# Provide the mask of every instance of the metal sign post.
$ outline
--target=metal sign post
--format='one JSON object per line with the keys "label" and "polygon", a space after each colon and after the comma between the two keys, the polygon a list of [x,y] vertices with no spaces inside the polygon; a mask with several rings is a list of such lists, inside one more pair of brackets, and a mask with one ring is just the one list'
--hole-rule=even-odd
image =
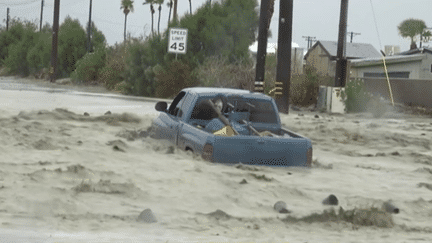
{"label": "metal sign post", "polygon": [[175,53],[176,55],[176,60],[177,58],[177,54],[186,54],[187,40],[188,31],[187,29],[177,28],[170,28],[169,31],[168,52],[171,53]]}

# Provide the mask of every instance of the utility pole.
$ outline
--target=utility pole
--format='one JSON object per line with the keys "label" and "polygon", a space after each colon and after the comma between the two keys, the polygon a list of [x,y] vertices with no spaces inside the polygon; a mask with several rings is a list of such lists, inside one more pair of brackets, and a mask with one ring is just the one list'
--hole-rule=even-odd
{"label": "utility pole", "polygon": [[316,38],[317,37],[307,36],[303,36],[301,37],[306,39],[308,44],[307,47],[308,50],[312,47],[313,43],[314,40],[315,42]]}
{"label": "utility pole", "polygon": [[347,24],[348,4],[348,0],[341,0],[340,20],[339,27],[338,45],[337,50],[336,68],[335,79],[335,87],[343,87],[345,86],[347,70],[347,60],[344,55],[345,53],[346,34]]}
{"label": "utility pole", "polygon": [[9,6],[7,9],[7,14],[6,27],[6,31],[8,31],[9,23]]}
{"label": "utility pole", "polygon": [[269,0],[261,0],[260,15],[259,23],[258,44],[257,54],[256,71],[255,83],[254,88],[255,92],[259,92],[264,93],[264,82],[265,66],[266,54],[267,44],[268,32],[267,28],[268,24],[268,16]]}
{"label": "utility pole", "polygon": [[287,0],[283,1],[281,0],[280,3],[279,21],[278,36],[277,64],[276,77],[276,101],[279,111],[288,114],[289,112],[290,81],[291,75],[291,60],[292,38],[292,31],[293,9],[293,0]]}
{"label": "utility pole", "polygon": [[40,31],[41,33],[43,18],[43,14],[44,0],[42,0],[41,3],[41,8],[40,23]]}
{"label": "utility pole", "polygon": [[87,45],[87,51],[90,52],[91,52],[91,33],[92,27],[91,29],[92,25],[91,18],[92,4],[92,0],[90,0],[89,13],[89,20],[87,38],[88,36]]}
{"label": "utility pole", "polygon": [[353,37],[355,35],[361,35],[361,33],[355,33],[351,31],[351,32],[346,33],[349,35],[350,35],[350,43],[352,43]]}
{"label": "utility pole", "polygon": [[59,19],[59,14],[60,0],[55,0],[54,7],[53,29],[52,44],[51,63],[50,72],[49,70],[50,76],[50,82],[55,82],[57,70],[57,53],[58,39]]}

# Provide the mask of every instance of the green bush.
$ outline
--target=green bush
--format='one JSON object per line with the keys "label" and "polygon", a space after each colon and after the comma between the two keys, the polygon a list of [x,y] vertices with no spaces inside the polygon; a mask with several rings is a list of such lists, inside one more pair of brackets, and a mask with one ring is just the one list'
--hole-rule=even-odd
{"label": "green bush", "polygon": [[0,63],[3,63],[8,56],[10,46],[16,44],[21,41],[24,37],[30,33],[34,33],[36,28],[35,24],[29,21],[23,21],[18,18],[11,18],[9,26],[9,30],[3,29],[0,32]]}
{"label": "green bush", "polygon": [[8,69],[11,74],[17,74],[23,76],[27,76],[30,72],[29,66],[27,60],[27,54],[31,48],[33,48],[37,38],[36,29],[37,29],[37,25],[29,21],[22,21],[19,19],[12,19],[10,31],[0,34],[0,55],[4,58],[3,63]]}
{"label": "green bush", "polygon": [[155,36],[154,38],[149,38],[145,40],[141,38],[128,40],[126,44],[126,51],[127,55],[126,59],[127,67],[125,71],[126,93],[141,96],[147,96],[151,97],[155,96],[155,75],[153,67],[157,65],[161,65],[169,61],[166,57],[166,48],[167,44],[166,41],[159,36]]}
{"label": "green bush", "polygon": [[205,4],[196,10],[193,15],[185,15],[178,23],[174,21],[170,24],[170,27],[179,27],[188,29],[188,42],[187,44],[188,52],[183,58],[187,59],[190,65],[201,64],[206,57],[218,55],[225,57],[232,63],[248,58],[249,54],[248,48],[255,40],[255,35],[257,31],[259,22],[258,23],[257,0],[227,0],[220,2],[216,2],[211,5]]}
{"label": "green bush", "polygon": [[346,111],[349,112],[363,112],[367,110],[367,106],[372,97],[370,93],[367,92],[364,84],[363,80],[359,79],[353,79],[355,80],[350,80],[346,83],[345,90],[341,92],[341,96],[345,103]]}
{"label": "green bush", "polygon": [[306,66],[304,69],[304,74],[300,75],[294,75],[291,77],[290,98],[291,103],[295,105],[302,106],[309,106],[317,104],[318,94],[320,85],[324,85],[326,86],[331,85],[332,79],[327,76],[322,76],[317,73],[316,69],[311,66]]}
{"label": "green bush", "polygon": [[182,61],[175,60],[170,63],[164,68],[158,65],[153,68],[153,72],[155,73],[156,83],[155,91],[157,97],[166,98],[174,97],[182,89],[188,87],[194,86],[196,83],[196,79],[192,73],[192,69],[187,63],[183,63]]}
{"label": "green bush", "polygon": [[8,55],[4,62],[5,66],[9,68],[10,72],[22,76],[27,76],[30,74],[30,70],[29,65],[27,59],[27,55],[30,49],[34,46],[35,39],[36,33],[27,33],[22,40],[17,43],[10,45],[8,49]]}
{"label": "green bush", "polygon": [[[91,51],[89,52],[93,52],[97,47],[102,46],[106,47],[106,39],[104,35],[96,26],[92,20],[91,31]],[[85,27],[85,33],[88,33],[88,21]]]}
{"label": "green bush", "polygon": [[[168,37],[168,29],[164,34],[144,39],[127,41],[127,67],[125,71],[125,81],[122,85],[125,89],[126,93],[135,95],[150,96],[160,95],[164,96],[171,95],[172,89],[165,92],[155,89],[161,84],[156,82],[156,75],[160,75],[159,80],[166,80],[167,76],[171,75],[167,68],[170,67],[190,73],[189,77],[195,77],[199,71],[195,70],[198,66],[203,64],[207,57],[217,55],[231,63],[248,63],[249,52],[248,47],[253,43],[258,26],[257,0],[227,0],[220,3],[216,1],[213,5],[205,4],[196,10],[193,15],[187,14],[178,21],[171,22],[170,27],[188,28],[187,54],[177,56],[178,62],[175,62],[176,54],[167,53]],[[227,70],[238,80],[239,71],[234,66],[230,66]],[[183,77],[176,81],[180,87],[184,83],[188,83],[189,78]],[[249,84],[246,78],[241,82]],[[240,72],[250,73],[250,70]]]}
{"label": "green bush", "polygon": [[252,90],[253,86],[252,86],[254,78],[255,72],[254,67],[252,63],[244,62],[230,63],[227,57],[216,56],[212,56],[205,59],[203,64],[197,67],[194,71],[198,80],[200,86],[211,87],[217,87],[236,88]]}
{"label": "green bush", "polygon": [[99,71],[103,68],[105,64],[106,54],[106,50],[104,46],[98,46],[94,52],[85,54],[86,55],[77,62],[75,71],[72,71],[71,78],[76,81],[80,81],[86,83],[93,83],[97,81],[99,76]]}
{"label": "green bush", "polygon": [[[105,66],[100,70],[99,75],[99,81],[104,84],[107,89],[111,90],[116,89],[117,85],[124,80],[126,64],[126,50],[124,42],[123,44],[116,44],[115,46],[107,48],[107,56]],[[116,90],[124,93],[124,90]]]}
{"label": "green bush", "polygon": [[28,65],[30,73],[34,74],[41,71],[44,68],[49,68],[51,52],[51,42],[52,37],[51,37],[50,33],[46,33],[42,32],[43,33],[37,33],[37,37],[35,43],[35,45],[29,50],[26,58]]}
{"label": "green bush", "polygon": [[63,23],[60,25],[58,37],[58,73],[59,77],[67,77],[75,70],[77,62],[80,59],[86,54],[86,34],[83,28],[80,24],[78,19],[73,20],[70,16],[67,16]]}

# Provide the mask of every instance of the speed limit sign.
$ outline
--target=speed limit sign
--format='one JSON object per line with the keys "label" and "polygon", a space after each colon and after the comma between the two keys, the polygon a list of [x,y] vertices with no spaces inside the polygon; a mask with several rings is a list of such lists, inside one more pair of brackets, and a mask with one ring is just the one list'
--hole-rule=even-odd
{"label": "speed limit sign", "polygon": [[173,53],[184,54],[186,53],[187,35],[188,31],[187,29],[177,28],[170,28],[169,33],[168,52]]}

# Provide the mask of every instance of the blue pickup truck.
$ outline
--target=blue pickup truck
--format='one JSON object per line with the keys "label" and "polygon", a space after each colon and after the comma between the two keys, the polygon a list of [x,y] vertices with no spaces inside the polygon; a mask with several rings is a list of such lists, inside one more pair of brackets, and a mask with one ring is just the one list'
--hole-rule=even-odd
{"label": "blue pickup truck", "polygon": [[203,159],[214,162],[225,163],[239,163],[257,165],[280,166],[300,166],[311,167],[312,157],[312,144],[310,139],[290,131],[282,127],[278,111],[274,99],[266,95],[245,90],[222,88],[210,88],[195,87],[184,89],[177,95],[169,106],[166,102],[158,102],[155,108],[161,114],[153,120],[151,131],[151,137],[158,139],[167,139],[183,150],[188,150],[201,155]]}

